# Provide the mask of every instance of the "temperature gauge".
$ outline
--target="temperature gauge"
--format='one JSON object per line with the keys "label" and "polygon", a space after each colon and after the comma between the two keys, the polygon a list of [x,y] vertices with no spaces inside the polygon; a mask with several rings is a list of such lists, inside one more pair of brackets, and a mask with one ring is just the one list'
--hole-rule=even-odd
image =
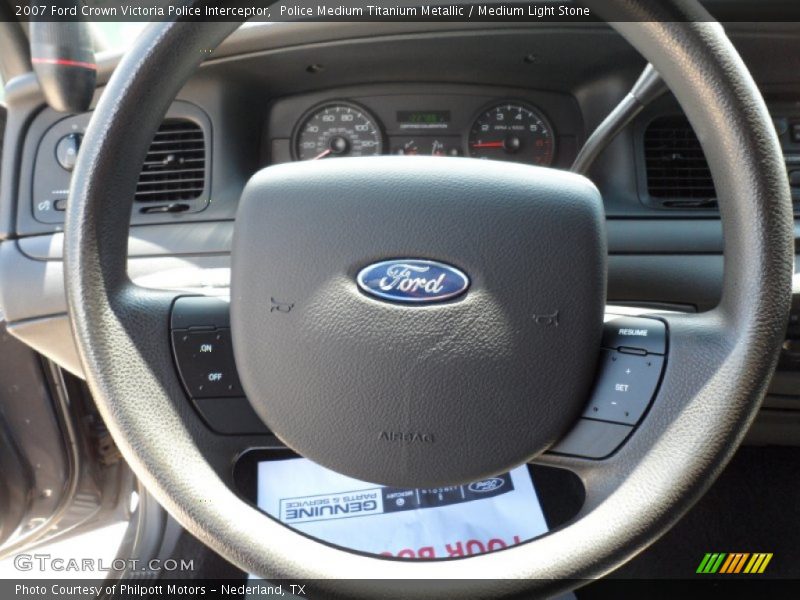
{"label": "temperature gauge", "polygon": [[452,136],[432,137],[420,136],[418,137],[395,137],[391,139],[391,146],[393,154],[410,156],[414,155],[433,156],[460,156],[461,154],[459,138]]}

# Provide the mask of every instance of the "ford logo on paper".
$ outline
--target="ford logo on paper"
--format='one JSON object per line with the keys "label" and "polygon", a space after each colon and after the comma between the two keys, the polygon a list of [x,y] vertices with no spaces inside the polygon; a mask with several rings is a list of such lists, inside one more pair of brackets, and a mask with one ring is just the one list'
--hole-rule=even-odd
{"label": "ford logo on paper", "polygon": [[487,493],[498,489],[504,485],[505,481],[499,477],[492,478],[472,483],[468,485],[468,489],[473,492],[480,493]]}
{"label": "ford logo on paper", "polygon": [[456,297],[466,291],[470,283],[466,274],[451,266],[436,261],[413,259],[395,259],[372,264],[358,272],[357,283],[364,292],[382,299],[402,303],[419,304],[439,302]]}

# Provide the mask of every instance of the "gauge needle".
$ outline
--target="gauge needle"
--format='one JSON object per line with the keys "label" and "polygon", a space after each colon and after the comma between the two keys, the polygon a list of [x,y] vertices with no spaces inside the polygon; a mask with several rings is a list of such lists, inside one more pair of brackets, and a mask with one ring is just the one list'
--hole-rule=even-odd
{"label": "gauge needle", "polygon": [[312,160],[318,160],[324,158],[330,154],[331,154],[332,150],[330,149],[326,149],[326,150],[322,152],[313,158]]}
{"label": "gauge needle", "polygon": [[504,148],[504,142],[499,141],[497,142],[493,142],[473,143],[472,146],[474,148]]}

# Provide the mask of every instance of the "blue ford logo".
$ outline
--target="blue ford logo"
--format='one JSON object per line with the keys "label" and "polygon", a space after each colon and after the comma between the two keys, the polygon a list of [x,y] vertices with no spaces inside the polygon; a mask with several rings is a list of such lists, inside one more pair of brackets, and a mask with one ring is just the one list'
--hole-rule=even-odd
{"label": "blue ford logo", "polygon": [[439,302],[456,297],[466,291],[470,283],[466,274],[451,266],[436,261],[413,259],[398,259],[380,262],[367,266],[358,273],[357,283],[364,292],[383,299],[397,302],[417,304]]}

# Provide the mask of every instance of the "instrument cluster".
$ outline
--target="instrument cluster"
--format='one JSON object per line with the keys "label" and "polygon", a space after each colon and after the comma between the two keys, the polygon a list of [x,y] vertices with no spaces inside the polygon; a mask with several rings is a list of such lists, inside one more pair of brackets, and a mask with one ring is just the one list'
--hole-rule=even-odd
{"label": "instrument cluster", "polygon": [[297,122],[291,137],[291,159],[296,160],[317,160],[351,156],[355,157],[391,154],[402,155],[463,156],[481,159],[508,161],[540,166],[552,166],[556,151],[556,133],[543,110],[526,101],[514,99],[494,100],[485,104],[466,121],[456,122],[450,107],[433,105],[422,109],[398,106],[383,111],[384,121],[361,103],[335,99],[325,101],[308,109]]}

